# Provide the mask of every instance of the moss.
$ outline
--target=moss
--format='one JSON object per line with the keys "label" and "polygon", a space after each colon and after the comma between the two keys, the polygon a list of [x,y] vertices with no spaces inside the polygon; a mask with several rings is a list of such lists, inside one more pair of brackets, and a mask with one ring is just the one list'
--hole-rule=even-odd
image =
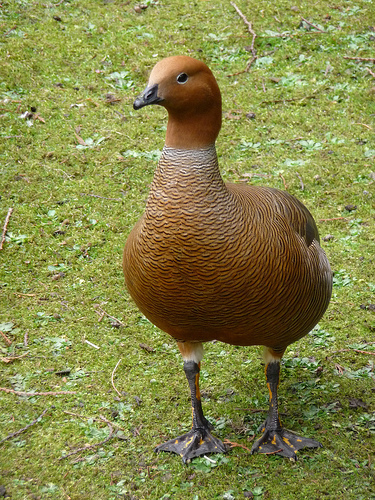
{"label": "moss", "polygon": [[[371,2],[358,0],[329,7],[326,2],[299,2],[297,9],[285,1],[238,5],[254,26],[259,59],[249,73],[240,73],[248,63],[251,39],[243,22],[228,2],[146,2],[147,8],[137,14],[134,2],[84,0],[47,3],[16,0],[2,2],[0,53],[2,64],[0,87],[1,221],[10,207],[14,208],[2,254],[0,323],[12,323],[4,333],[13,341],[10,347],[0,338],[1,358],[29,354],[10,363],[1,362],[0,387],[31,391],[76,391],[73,395],[23,397],[0,392],[0,439],[30,423],[48,407],[45,417],[26,431],[1,445],[1,482],[13,499],[36,498],[76,499],[143,498],[244,498],[244,492],[252,492],[255,498],[375,498],[372,454],[374,434],[373,349],[374,312],[369,308],[374,296],[373,258],[374,252],[374,79],[366,68],[372,69],[371,63],[343,57],[373,57],[374,32],[370,25]],[[178,352],[171,339],[144,320],[124,290],[120,259],[126,236],[142,212],[156,163],[153,151],[163,148],[166,114],[160,109],[131,110],[134,96],[144,87],[148,72],[158,59],[178,52],[203,59],[214,71],[223,93],[224,122],[217,146],[224,178],[284,188],[284,184],[310,208],[318,222],[325,249],[336,273],[333,300],[317,331],[291,346],[286,356],[280,393],[285,425],[322,441],[324,450],[303,453],[296,464],[277,457],[252,456],[238,446],[224,457],[213,457],[215,464],[202,457],[183,467],[177,456],[153,454],[153,447],[167,437],[190,427],[189,399]],[[202,382],[206,415],[216,421],[217,435],[248,446],[263,418],[267,397],[259,350],[218,344],[207,345]],[[110,430],[99,415],[122,427],[122,434],[99,447],[62,460],[58,459],[80,446],[101,442]],[[120,358],[114,384],[123,394],[120,402],[111,385],[111,373]],[[126,326],[119,326],[108,316],[100,317],[99,306]],[[300,25],[302,16],[325,32]],[[60,376],[55,373],[68,368],[68,374]]]}

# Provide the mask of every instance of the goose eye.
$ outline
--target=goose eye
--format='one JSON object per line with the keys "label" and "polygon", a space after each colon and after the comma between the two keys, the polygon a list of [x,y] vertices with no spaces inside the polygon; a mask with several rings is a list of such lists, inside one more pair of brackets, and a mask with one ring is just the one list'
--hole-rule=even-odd
{"label": "goose eye", "polygon": [[188,80],[188,75],[186,73],[182,73],[178,75],[176,81],[180,84],[185,84]]}

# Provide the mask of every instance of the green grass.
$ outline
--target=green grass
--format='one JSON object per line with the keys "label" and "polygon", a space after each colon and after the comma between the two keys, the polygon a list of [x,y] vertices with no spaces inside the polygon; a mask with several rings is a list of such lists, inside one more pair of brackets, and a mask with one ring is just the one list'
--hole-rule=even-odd
{"label": "green grass", "polygon": [[[0,260],[0,329],[12,342],[10,346],[0,337],[0,387],[29,392],[72,391],[76,394],[26,397],[0,391],[0,440],[29,424],[48,408],[43,418],[25,431],[0,445],[0,482],[12,499],[234,499],[247,498],[266,499],[375,499],[374,469],[375,425],[374,361],[375,229],[374,183],[375,179],[375,83],[373,62],[343,57],[375,58],[375,11],[371,1],[309,2],[276,2],[237,2],[258,35],[255,42],[258,58],[249,73],[241,73],[250,58],[251,35],[228,1],[147,1],[147,8],[137,14],[134,2],[73,0],[54,5],[48,1],[4,1],[0,13],[0,222],[2,226],[9,208],[14,208]],[[332,303],[316,330],[286,351],[280,395],[284,426],[323,442],[324,449],[303,452],[296,464],[275,456],[252,455],[238,446],[224,456],[196,459],[184,467],[177,456],[153,453],[154,445],[190,427],[189,397],[181,359],[173,340],[142,317],[124,288],[121,266],[122,249],[128,233],[143,211],[158,152],[163,146],[167,114],[159,107],[133,112],[132,101],[145,86],[149,72],[158,59],[175,54],[187,54],[204,60],[215,73],[223,94],[223,127],[217,145],[223,178],[285,188],[302,200],[314,214],[335,275]],[[216,435],[248,446],[264,416],[268,398],[259,349],[207,344],[201,383],[206,415],[216,424]],[[101,415],[114,425],[115,436],[100,446],[59,460],[79,447],[104,441],[110,428]],[[112,388],[111,373],[121,358],[114,380],[122,398]],[[300,25],[302,16],[322,30]],[[121,321],[121,325],[106,315],[100,320],[102,310]]]}

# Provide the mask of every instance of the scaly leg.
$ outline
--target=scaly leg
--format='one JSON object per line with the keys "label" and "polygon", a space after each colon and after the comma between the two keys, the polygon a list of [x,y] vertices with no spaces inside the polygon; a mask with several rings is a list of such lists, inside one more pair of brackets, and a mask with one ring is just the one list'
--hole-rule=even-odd
{"label": "scaly leg", "polygon": [[192,412],[193,421],[192,422],[192,428],[189,432],[156,447],[155,452],[165,451],[177,453],[181,456],[184,463],[195,457],[209,453],[224,453],[226,450],[224,444],[210,433],[212,426],[204,416],[203,414],[199,386],[199,379],[200,363],[193,359],[184,360],[184,370],[188,381],[191,394]]}
{"label": "scaly leg", "polygon": [[297,459],[297,451],[305,447],[312,448],[317,448],[322,446],[320,442],[299,436],[283,428],[280,421],[278,409],[278,405],[277,390],[279,385],[280,371],[280,360],[274,358],[266,364],[265,372],[267,384],[269,390],[270,400],[269,411],[268,416],[262,428],[263,435],[252,445],[251,453],[256,453],[277,454],[295,460]]}

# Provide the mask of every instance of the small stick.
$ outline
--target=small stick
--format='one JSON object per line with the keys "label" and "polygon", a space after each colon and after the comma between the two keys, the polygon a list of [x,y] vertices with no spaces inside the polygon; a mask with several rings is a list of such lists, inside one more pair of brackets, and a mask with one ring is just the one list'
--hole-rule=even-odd
{"label": "small stick", "polygon": [[[112,316],[105,311],[98,305],[97,304],[96,309],[100,310],[100,313],[104,314],[115,321],[117,323],[121,326],[126,326],[126,325],[116,318]],[[101,321],[102,317],[102,315],[100,319]]]}
{"label": "small stick", "polygon": [[0,250],[2,250],[4,241],[5,241],[5,238],[7,230],[8,223],[13,211],[13,208],[9,208],[8,211],[3,228],[2,236],[0,244]]}
{"label": "small stick", "polygon": [[348,219],[345,217],[335,217],[335,218],[319,219],[319,222],[333,221],[338,220],[342,220],[346,221]]}
{"label": "small stick", "polygon": [[[100,420],[99,419],[95,417],[91,417],[75,413],[67,411],[63,411],[63,413],[81,418],[87,419],[98,420]],[[108,422],[113,426],[123,431],[125,431],[125,429],[117,424],[112,422],[109,422],[105,417],[101,416],[101,419],[106,422]]]}
{"label": "small stick", "polygon": [[339,373],[341,375],[344,373],[345,369],[345,368],[340,365],[336,363],[335,362],[335,367],[336,369]]}
{"label": "small stick", "polygon": [[273,451],[272,452],[264,453],[264,455],[271,455],[279,453],[279,452],[283,450],[281,449]]}
{"label": "small stick", "polygon": [[24,336],[24,346],[26,347],[28,344],[28,333],[27,330]]}
{"label": "small stick", "polygon": [[343,56],[345,60],[346,59],[353,60],[366,61],[375,62],[375,58],[371,58],[357,57]]}
{"label": "small stick", "polygon": [[267,409],[259,409],[243,408],[237,407],[236,410],[245,411],[253,413],[264,413],[270,411]]}
{"label": "small stick", "polygon": [[368,351],[355,349],[354,348],[352,349],[341,349],[332,353],[332,356],[341,352],[357,352],[362,354],[366,354],[373,355],[375,356],[375,352]]}
{"label": "small stick", "polygon": [[106,443],[113,437],[114,431],[111,423],[101,415],[100,414],[100,419],[104,421],[106,423],[110,430],[109,435],[102,441],[98,443],[91,445],[87,445],[76,450],[58,459],[60,461],[65,459],[71,456],[86,450],[93,449],[103,445]]}
{"label": "small stick", "polygon": [[34,116],[34,120],[38,120],[42,122],[43,123],[45,123],[44,117],[43,119],[37,112]]}
{"label": "small stick", "polygon": [[7,36],[10,32],[17,28],[17,25],[15,25],[11,28],[6,32],[5,32],[3,36]]}
{"label": "small stick", "polygon": [[13,294],[18,296],[21,297],[34,297],[37,295],[35,294],[26,294],[18,292],[13,292]]}
{"label": "small stick", "polygon": [[325,33],[325,31],[321,29],[317,26],[310,22],[305,19],[306,18],[301,17],[302,21],[306,22],[309,25],[313,27],[319,31],[319,32],[324,33]]}
{"label": "small stick", "polygon": [[9,347],[12,343],[12,342],[1,330],[0,333],[3,338],[8,345]]}
{"label": "small stick", "polygon": [[302,178],[298,172],[296,172],[296,176],[299,178],[300,182],[301,191],[302,190],[304,190],[304,184]]}
{"label": "small stick", "polygon": [[15,432],[10,434],[5,438],[0,441],[0,445],[1,444],[4,442],[17,436],[28,429],[30,427],[38,422],[45,414],[50,408],[51,407],[48,407],[41,413],[39,417],[38,417],[33,421],[29,424],[23,428]]}
{"label": "small stick", "polygon": [[[235,442],[233,442],[227,439],[226,438],[223,442],[223,443],[228,445],[232,448],[236,447],[240,447],[250,452],[251,452],[251,449],[242,444]],[[250,439],[254,439],[255,435],[254,436]]]}
{"label": "small stick", "polygon": [[374,78],[375,78],[375,74],[374,72],[369,69],[371,68],[366,67],[367,72]]}
{"label": "small stick", "polygon": [[364,354],[367,354],[375,356],[375,352],[363,351],[365,350],[352,349],[346,350],[348,349],[342,349],[345,351],[349,351],[347,352],[353,351]]}
{"label": "small stick", "polygon": [[[92,102],[96,107],[100,107],[100,105],[91,98],[87,98],[84,100]],[[120,99],[117,100],[120,101]]]}
{"label": "small stick", "polygon": [[1,361],[5,363],[11,363],[16,360],[20,359],[28,355],[30,353],[28,352],[25,353],[19,356],[12,357],[8,357],[0,358]]}
{"label": "small stick", "polygon": [[119,360],[116,365],[112,373],[111,378],[112,385],[115,390],[121,399],[122,395],[117,389],[115,386],[114,381],[114,375],[122,359],[119,359]]}
{"label": "small stick", "polygon": [[0,387],[0,391],[4,391],[4,392],[22,396],[30,396],[28,397],[37,396],[46,396],[53,395],[72,394],[76,394],[76,392],[74,391],[67,391],[47,392],[31,392],[33,393],[21,391],[16,391],[12,389],[4,388]]}
{"label": "small stick", "polygon": [[270,104],[284,102],[290,102],[307,99],[312,99],[318,97],[315,95],[308,95],[310,96],[298,97],[287,99],[280,99],[268,101],[262,101],[261,104]]}
{"label": "small stick", "polygon": [[[254,49],[255,40],[257,36],[254,30],[253,31],[252,23],[247,20],[247,19],[238,7],[232,0],[230,3],[237,13],[239,15],[246,25],[250,34],[252,35],[252,40],[250,48],[251,54],[252,52],[252,57],[248,64],[246,68],[243,72],[247,72],[249,71],[252,64],[257,58],[257,52],[255,48]],[[237,74],[235,75],[239,74],[241,73],[235,73]],[[235,76],[233,75],[228,75],[231,76]]]}
{"label": "small stick", "polygon": [[96,345],[85,339],[84,342],[93,347],[97,349],[100,349],[100,347]]}
{"label": "small stick", "polygon": [[355,123],[355,125],[360,125],[365,127],[369,129],[369,130],[373,130],[374,129],[370,126],[366,124],[362,123]]}
{"label": "small stick", "polygon": [[262,88],[264,93],[268,92],[267,91],[265,86],[265,82],[263,77],[262,79]]}
{"label": "small stick", "polygon": [[279,176],[280,176],[282,180],[284,185],[284,188],[287,192],[288,187],[285,180],[284,176],[280,173],[279,172]]}

